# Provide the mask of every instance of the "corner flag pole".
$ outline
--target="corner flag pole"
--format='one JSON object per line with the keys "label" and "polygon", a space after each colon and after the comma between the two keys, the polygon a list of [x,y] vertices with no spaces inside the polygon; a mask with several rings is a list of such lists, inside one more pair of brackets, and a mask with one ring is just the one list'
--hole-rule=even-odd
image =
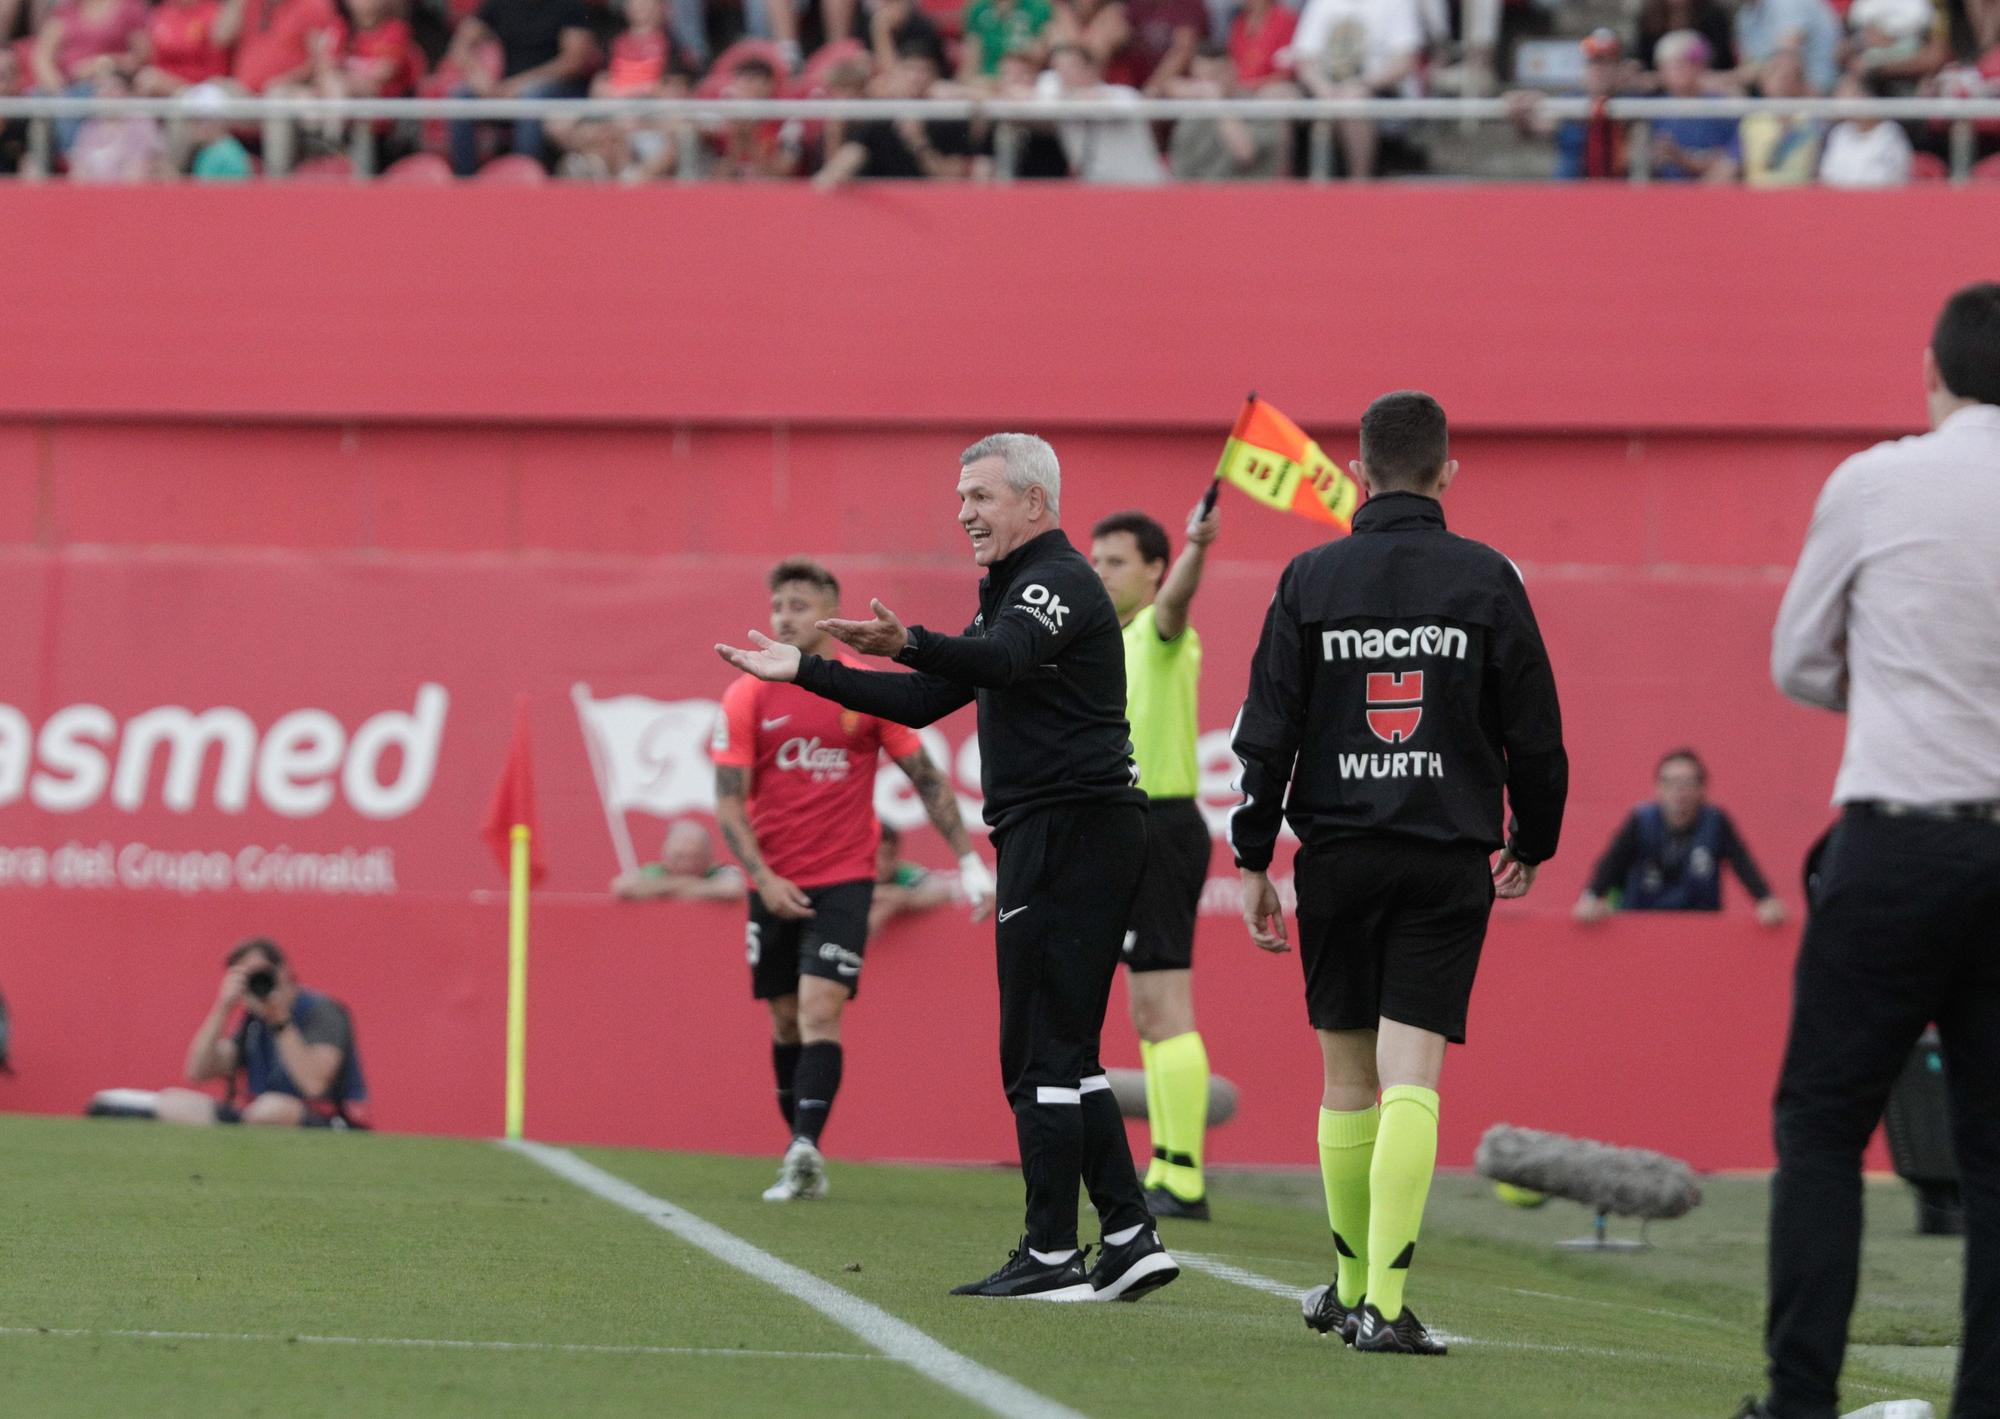
{"label": "corner flag pole", "polygon": [[508,1140],[517,1141],[523,1137],[526,1029],[526,1003],[530,866],[530,828],[524,824],[512,825],[510,832],[509,963],[507,1014],[505,1133]]}

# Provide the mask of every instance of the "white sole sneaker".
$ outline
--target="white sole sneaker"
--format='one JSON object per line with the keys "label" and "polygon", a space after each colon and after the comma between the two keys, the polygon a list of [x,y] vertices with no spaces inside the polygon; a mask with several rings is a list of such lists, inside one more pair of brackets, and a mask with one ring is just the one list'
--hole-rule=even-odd
{"label": "white sole sneaker", "polygon": [[1178,1276],[1180,1269],[1169,1253],[1157,1250],[1140,1258],[1101,1290],[1090,1290],[1088,1298],[1100,1301],[1119,1301],[1135,1291],[1143,1294],[1166,1284]]}
{"label": "white sole sneaker", "polygon": [[813,1145],[803,1140],[795,1140],[784,1156],[777,1181],[762,1193],[763,1200],[777,1202],[822,1200],[828,1195],[829,1189],[823,1157]]}
{"label": "white sole sneaker", "polygon": [[1934,1407],[1925,1401],[1912,1399],[1879,1402],[1844,1415],[1842,1419],[1936,1419]]}

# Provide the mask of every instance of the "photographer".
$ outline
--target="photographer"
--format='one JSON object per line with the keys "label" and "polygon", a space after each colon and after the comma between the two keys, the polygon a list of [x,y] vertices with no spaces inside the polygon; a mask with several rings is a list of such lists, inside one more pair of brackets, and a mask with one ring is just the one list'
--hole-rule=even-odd
{"label": "photographer", "polygon": [[[357,1125],[355,1110],[367,1097],[347,1008],[331,997],[300,987],[280,948],[269,939],[253,938],[231,950],[216,1001],[190,1043],[185,1070],[189,1082],[228,1081],[229,1091],[222,1103],[200,1090],[172,1088],[161,1091],[153,1103],[156,1118],[188,1124],[240,1123],[289,1126]],[[234,1031],[223,1033],[234,1011],[242,1012]]]}

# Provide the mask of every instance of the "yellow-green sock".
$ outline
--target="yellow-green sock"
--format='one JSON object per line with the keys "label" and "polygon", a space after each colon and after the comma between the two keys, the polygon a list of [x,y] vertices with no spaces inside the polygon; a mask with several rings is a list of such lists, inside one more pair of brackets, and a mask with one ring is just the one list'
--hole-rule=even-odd
{"label": "yellow-green sock", "polygon": [[[1159,1114],[1154,1117],[1164,1119],[1164,1144],[1167,1154],[1160,1184],[1182,1201],[1195,1202],[1206,1196],[1203,1166],[1208,1099],[1209,1063],[1200,1033],[1189,1031],[1152,1045],[1153,1072],[1157,1079]],[[1162,1138],[1156,1121],[1155,1142]]]}
{"label": "yellow-green sock", "polygon": [[1402,1314],[1404,1290],[1435,1165],[1437,1145],[1439,1098],[1435,1090],[1400,1084],[1383,1091],[1381,1119],[1370,1176],[1370,1194],[1368,1299],[1388,1321]]}
{"label": "yellow-green sock", "polygon": [[1350,1308],[1359,1305],[1367,1289],[1371,1202],[1370,1193],[1371,1163],[1377,1143],[1380,1108],[1372,1106],[1365,1110],[1349,1112],[1320,1109],[1318,1117],[1319,1156],[1329,1223],[1337,1252],[1336,1295],[1339,1303]]}
{"label": "yellow-green sock", "polygon": [[1159,1099],[1158,1075],[1153,1055],[1154,1045],[1141,1038],[1139,1045],[1142,1060],[1152,1157],[1141,1184],[1147,1189],[1159,1188],[1165,1169],[1165,1132],[1164,1113]]}

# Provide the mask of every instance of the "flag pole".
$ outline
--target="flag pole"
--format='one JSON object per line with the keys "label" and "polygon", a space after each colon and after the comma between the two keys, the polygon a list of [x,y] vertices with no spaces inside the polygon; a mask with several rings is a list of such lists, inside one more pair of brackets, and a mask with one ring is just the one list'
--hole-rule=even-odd
{"label": "flag pole", "polygon": [[[1228,462],[1231,444],[1226,441],[1224,452],[1200,505],[1200,517],[1205,518],[1212,512],[1216,504],[1223,475]],[[1257,401],[1256,391],[1252,390],[1247,394],[1245,402],[1232,429],[1231,441],[1240,435],[1244,422]]]}
{"label": "flag pole", "polygon": [[519,1141],[523,1134],[526,1026],[526,1003],[529,893],[530,881],[529,826],[515,823],[509,832],[511,841],[505,1115],[505,1135],[509,1141]]}

